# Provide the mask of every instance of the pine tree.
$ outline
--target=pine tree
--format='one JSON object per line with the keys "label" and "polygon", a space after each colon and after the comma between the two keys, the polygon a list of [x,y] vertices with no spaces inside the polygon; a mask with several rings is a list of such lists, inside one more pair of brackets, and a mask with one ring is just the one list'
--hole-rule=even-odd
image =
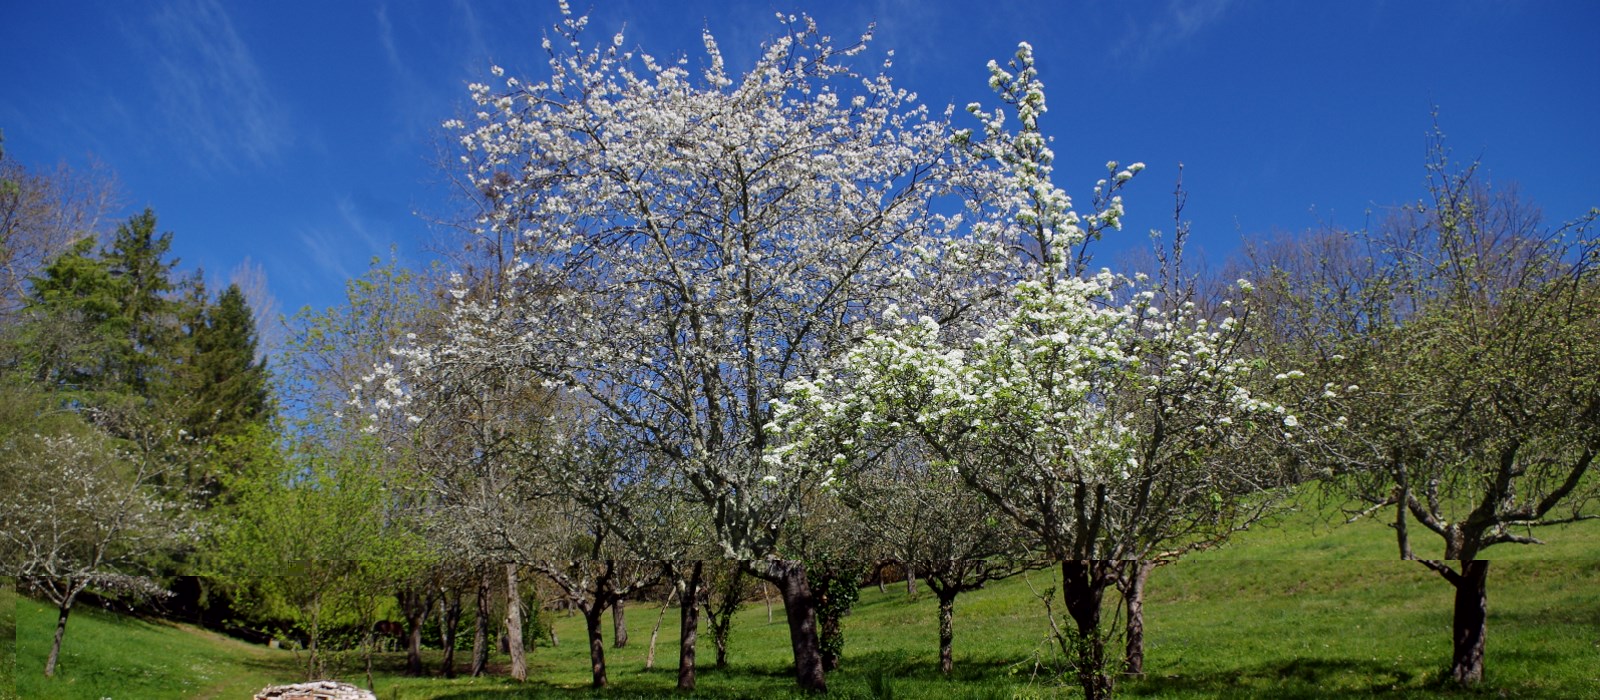
{"label": "pine tree", "polygon": [[85,239],[74,245],[44,269],[41,276],[33,279],[31,294],[24,321],[16,331],[14,347],[9,354],[15,358],[8,363],[17,374],[52,390],[76,395],[97,392],[106,388],[114,357],[118,354],[119,340],[126,336],[121,319],[121,304],[115,279],[103,261],[93,255],[93,240]]}
{"label": "pine tree", "polygon": [[40,276],[31,279],[31,293],[21,334],[23,363],[33,377],[57,391],[69,391],[98,404],[121,397],[134,404],[155,399],[181,355],[182,334],[178,332],[179,302],[171,296],[175,289],[170,273],[178,261],[166,259],[171,243],[171,233],[156,234],[155,212],[148,209],[118,226],[110,245],[95,255],[93,239],[82,239],[45,267]]}
{"label": "pine tree", "polygon": [[192,433],[201,438],[242,435],[251,425],[263,423],[271,416],[265,361],[257,359],[257,336],[252,313],[238,285],[230,285],[215,303],[206,308],[202,323],[194,328],[193,374],[197,383],[189,399],[188,423]]}
{"label": "pine tree", "polygon": [[172,233],[166,232],[156,234],[156,214],[148,208],[118,227],[109,246],[100,257],[114,277],[121,302],[120,315],[116,320],[122,333],[111,379],[128,393],[148,398],[153,396],[160,384],[170,380],[171,365],[182,337],[177,328],[178,303],[168,294],[176,290],[170,276],[178,261],[165,259],[171,247]]}

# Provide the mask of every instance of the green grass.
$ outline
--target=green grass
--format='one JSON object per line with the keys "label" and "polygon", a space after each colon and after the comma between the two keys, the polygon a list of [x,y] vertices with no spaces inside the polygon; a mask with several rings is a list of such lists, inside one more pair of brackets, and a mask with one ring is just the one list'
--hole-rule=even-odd
{"label": "green grass", "polygon": [[[1600,523],[1588,523],[1551,534],[1548,548],[1497,546],[1489,583],[1490,621],[1486,682],[1474,691],[1454,691],[1438,681],[1448,661],[1451,589],[1442,579],[1415,563],[1394,561],[1392,538],[1381,523],[1328,526],[1310,509],[1286,515],[1282,523],[1243,534],[1234,544],[1157,570],[1150,579],[1147,609],[1147,677],[1119,681],[1118,695],[1139,698],[1600,698]],[[869,587],[846,624],[846,667],[828,677],[833,698],[1072,698],[1076,689],[1035,670],[1035,660],[1051,656],[1041,604],[1030,591],[1052,588],[1055,572],[1043,571],[964,596],[956,602],[956,676],[950,681],[938,676],[934,599],[928,594],[908,599],[900,585],[883,594]],[[266,650],[179,625],[157,624],[86,610],[73,614],[59,678],[47,681],[40,676],[55,612],[24,598],[19,607],[19,670],[23,698],[244,698],[263,685],[297,680],[296,659],[290,652]],[[381,699],[442,700],[590,697],[588,663],[581,618],[558,616],[554,621],[562,646],[543,645],[530,654],[530,683],[518,685],[502,679],[401,678],[402,654],[381,656],[376,687]],[[702,627],[698,698],[797,698],[790,675],[787,628],[776,600],[771,624],[760,601],[748,606],[734,622],[731,669],[715,671],[709,633]],[[658,641],[656,670],[644,671],[644,656],[657,610],[638,602],[630,607],[631,645],[606,651],[612,687],[599,697],[653,697],[673,694],[677,661],[677,618],[669,610]],[[353,682],[365,682],[356,659],[346,658],[342,677]]]}
{"label": "green grass", "polygon": [[[1399,558],[1396,538],[1390,524],[1394,511],[1349,522],[1337,506],[1326,503],[1317,491],[1308,489],[1286,503],[1286,511],[1257,525],[1249,531],[1237,535],[1223,548],[1193,555],[1189,561],[1236,560],[1362,560],[1393,561]],[[1499,544],[1486,549],[1483,558],[1495,560],[1600,560],[1600,521],[1591,521],[1538,528],[1525,528],[1517,533],[1538,538],[1547,543],[1542,545]],[[1409,526],[1412,549],[1420,557],[1443,557],[1442,538],[1412,521]]]}
{"label": "green grass", "polygon": [[46,679],[42,673],[54,630],[56,611],[54,605],[23,597],[17,605],[17,688],[23,698],[170,700],[176,698],[216,698],[227,700],[250,697],[263,686],[295,677],[295,658],[287,652],[270,650],[185,625],[147,621],[80,605],[74,608],[68,623],[56,677]]}
{"label": "green grass", "polygon": [[18,697],[16,687],[16,619],[17,597],[13,581],[8,577],[0,577],[0,700],[12,700]]}

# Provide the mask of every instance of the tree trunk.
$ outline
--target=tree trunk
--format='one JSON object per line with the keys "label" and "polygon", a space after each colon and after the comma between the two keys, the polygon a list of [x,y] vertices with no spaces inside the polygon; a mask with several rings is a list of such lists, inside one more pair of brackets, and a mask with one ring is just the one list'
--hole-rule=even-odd
{"label": "tree trunk", "polygon": [[476,594],[476,615],[471,666],[471,676],[477,677],[485,674],[488,658],[489,606],[489,595],[492,581],[486,569],[479,578]]}
{"label": "tree trunk", "polygon": [[742,602],[744,568],[736,565],[726,587],[721,593],[719,604],[708,609],[716,651],[716,669],[726,669],[728,662],[728,650],[732,619]]}
{"label": "tree trunk", "polygon": [[1154,564],[1147,561],[1132,561],[1125,566],[1132,567],[1125,580],[1126,585],[1123,594],[1127,618],[1127,636],[1125,656],[1125,672],[1130,675],[1143,676],[1144,648],[1143,608],[1145,584]]}
{"label": "tree trunk", "polygon": [[880,561],[876,564],[875,571],[876,583],[880,594],[886,594],[885,570],[886,566],[885,562]]}
{"label": "tree trunk", "polygon": [[425,675],[421,658],[422,617],[419,616],[409,621],[407,661],[406,676],[420,676]]}
{"label": "tree trunk", "polygon": [[729,629],[730,625],[719,625],[714,627],[713,633],[716,653],[715,667],[719,669],[726,669],[728,665]]}
{"label": "tree trunk", "polygon": [[613,642],[614,648],[625,648],[628,642],[628,633],[625,618],[625,600],[619,597],[612,607],[613,629],[614,634]]}
{"label": "tree trunk", "polygon": [[663,603],[658,613],[658,618],[652,630],[646,658],[645,669],[649,670],[653,668],[657,646],[658,635],[667,610],[671,604],[676,591],[673,591]]}
{"label": "tree trunk", "polygon": [[804,690],[814,692],[826,692],[826,682],[822,662],[816,617],[816,601],[810,588],[804,564],[797,561],[777,561],[770,564],[778,580],[779,592],[783,600],[790,633],[797,684]]}
{"label": "tree trunk", "polygon": [[597,602],[583,612],[589,643],[593,688],[605,688],[608,682],[604,657],[604,642],[602,632],[602,620],[606,607]]}
{"label": "tree trunk", "polygon": [[940,592],[939,597],[939,630],[940,652],[940,672],[947,677],[953,672],[953,605],[955,597],[953,591],[948,593]]}
{"label": "tree trunk", "polygon": [[762,589],[767,615],[769,625],[773,622],[773,610],[772,601],[769,584],[763,580]]}
{"label": "tree trunk", "polygon": [[452,678],[456,677],[455,666],[455,649],[457,645],[457,636],[462,609],[461,602],[461,593],[459,589],[453,587],[442,599],[440,636],[443,649],[442,672],[445,678]]}
{"label": "tree trunk", "polygon": [[506,637],[508,651],[511,661],[510,675],[516,681],[527,681],[527,669],[526,650],[523,639],[523,626],[518,576],[518,565],[509,562],[505,567],[507,586]]}
{"label": "tree trunk", "polygon": [[916,573],[914,563],[907,560],[904,564],[906,579],[906,592],[908,596],[912,596],[916,595]]}
{"label": "tree trunk", "polygon": [[1487,626],[1487,611],[1486,578],[1490,561],[1485,560],[1460,561],[1461,569],[1459,579],[1451,581],[1455,586],[1453,625],[1453,648],[1451,670],[1451,680],[1460,685],[1474,685],[1482,680]]}
{"label": "tree trunk", "polygon": [[693,565],[681,601],[680,656],[677,687],[681,690],[694,690],[696,683],[696,649],[703,574],[703,562],[696,560]]}
{"label": "tree trunk", "polygon": [[1111,697],[1113,681],[1106,668],[1105,643],[1100,626],[1103,596],[1108,583],[1104,568],[1116,565],[1111,562],[1084,560],[1063,560],[1062,565],[1063,599],[1068,612],[1075,622],[1078,634],[1075,641],[1077,674],[1087,700],[1105,700]]}
{"label": "tree trunk", "polygon": [[425,594],[415,588],[402,592],[400,603],[407,623],[407,654],[406,675],[415,677],[424,675],[424,671],[420,651],[423,622],[430,606]]}
{"label": "tree trunk", "polygon": [[313,608],[311,616],[308,645],[308,656],[307,681],[314,680],[322,676],[322,665],[319,651],[321,596],[320,592],[313,596],[312,602]]}
{"label": "tree trunk", "polygon": [[48,656],[44,671],[45,677],[53,677],[59,660],[60,651],[71,608],[76,594],[70,596],[58,606],[58,620],[51,649]]}

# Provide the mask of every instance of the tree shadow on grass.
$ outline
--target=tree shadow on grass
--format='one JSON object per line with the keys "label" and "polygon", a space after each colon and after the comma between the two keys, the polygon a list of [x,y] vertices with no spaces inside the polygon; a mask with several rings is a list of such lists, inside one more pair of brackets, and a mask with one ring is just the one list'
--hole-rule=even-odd
{"label": "tree shadow on grass", "polygon": [[[793,683],[793,672],[786,668],[739,666],[727,669],[697,668],[698,688],[692,693],[681,693],[675,690],[676,667],[663,667],[648,671],[612,668],[609,687],[601,689],[550,681],[531,674],[527,682],[515,683],[502,677],[473,681],[491,685],[440,691],[437,687],[429,689],[427,697],[437,700],[499,700],[544,698],[566,700],[593,698],[615,699],[672,697],[728,700],[757,697],[770,700],[789,697],[788,691]],[[392,694],[400,698],[407,697],[406,688],[400,687],[378,693],[380,700],[389,700]]]}
{"label": "tree shadow on grass", "polygon": [[[578,689],[539,684],[531,681],[519,686],[464,689],[459,692],[429,695],[436,700],[579,700],[587,698],[603,698],[607,700],[627,700],[635,698],[650,698],[673,697],[686,699],[723,700],[740,700],[756,697],[772,700],[791,697],[792,693],[783,691],[771,692],[764,690],[755,695],[748,686],[724,688],[701,686],[691,693],[682,693],[669,689],[642,689],[616,685],[603,689]],[[382,693],[379,700],[389,700],[390,693]],[[403,699],[406,695],[402,691],[395,695]]]}
{"label": "tree shadow on grass", "polygon": [[[1447,683],[1442,672],[1419,673],[1377,661],[1354,659],[1297,658],[1266,663],[1244,668],[1185,675],[1153,675],[1118,685],[1118,694],[1127,697],[1197,697],[1268,698],[1276,700],[1315,700],[1323,698],[1374,698],[1507,697],[1500,689],[1487,686],[1463,689]],[[1512,693],[1510,697],[1525,697],[1519,693]]]}
{"label": "tree shadow on grass", "polygon": [[928,655],[891,651],[880,651],[856,655],[847,655],[844,661],[846,673],[850,676],[869,677],[876,674],[886,675],[900,680],[931,682],[957,682],[961,683],[990,682],[1005,675],[1005,671],[1016,664],[1016,659],[1001,659],[989,657],[971,658],[956,653],[951,674],[947,679],[939,670],[935,659]]}
{"label": "tree shadow on grass", "polygon": [[[813,698],[794,687],[792,668],[787,664],[735,665],[725,669],[699,668],[697,690],[684,694],[671,689],[676,669],[657,669],[664,677],[647,684],[637,675],[614,675],[612,685],[604,690],[564,687],[531,679],[528,683],[484,688],[464,688],[457,692],[431,695],[439,700],[503,700],[531,698],[574,700],[585,698],[622,699],[672,697],[711,700]],[[957,659],[951,678],[945,678],[925,656],[890,651],[846,656],[843,669],[829,674],[829,700],[852,700],[883,697],[887,688],[893,697],[922,698],[1011,697],[1015,689],[1003,670],[1013,665],[1008,661],[992,659]],[[389,693],[380,693],[380,700],[388,700]],[[405,691],[401,688],[398,697],[405,698]]]}
{"label": "tree shadow on grass", "polygon": [[1193,697],[1282,698],[1371,697],[1433,697],[1440,689],[1427,678],[1377,662],[1352,658],[1292,658],[1283,661],[1207,673],[1187,674],[1152,674],[1136,681],[1125,681],[1118,689],[1118,695],[1129,697],[1167,697],[1172,694]]}
{"label": "tree shadow on grass", "polygon": [[1492,628],[1519,629],[1548,629],[1552,627],[1562,627],[1581,626],[1600,627],[1600,608],[1595,608],[1585,602],[1553,605],[1534,610],[1491,610],[1489,623]]}

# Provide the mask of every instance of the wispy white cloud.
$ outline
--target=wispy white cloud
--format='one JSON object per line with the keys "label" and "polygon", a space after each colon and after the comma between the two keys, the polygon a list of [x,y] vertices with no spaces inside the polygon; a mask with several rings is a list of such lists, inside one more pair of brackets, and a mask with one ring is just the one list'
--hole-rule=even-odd
{"label": "wispy white cloud", "polygon": [[400,47],[404,40],[396,31],[403,31],[405,27],[397,29],[388,4],[380,4],[375,11],[378,42],[389,70],[393,88],[390,95],[394,105],[389,114],[398,126],[392,137],[392,143],[399,148],[412,148],[418,134],[425,133],[442,120],[444,100],[441,85],[430,85]]}
{"label": "wispy white cloud", "polygon": [[324,286],[327,280],[346,280],[352,277],[347,257],[340,243],[340,236],[337,232],[321,227],[313,227],[300,230],[297,237],[308,259],[321,274],[313,274],[310,267],[297,267],[294,276],[296,284],[304,290],[316,289]]}
{"label": "wispy white cloud", "polygon": [[303,288],[325,287],[330,281],[340,284],[354,277],[364,269],[372,257],[385,255],[396,239],[395,233],[379,222],[375,222],[350,196],[340,196],[334,202],[336,217],[334,221],[301,227],[296,235],[308,265],[299,266],[295,274],[295,282]]}
{"label": "wispy white cloud", "polygon": [[344,196],[337,199],[337,208],[346,230],[355,236],[364,247],[369,255],[381,253],[393,237],[387,230],[378,230],[350,197]]}
{"label": "wispy white cloud", "polygon": [[392,70],[404,80],[410,81],[412,74],[401,55],[395,40],[393,24],[389,17],[387,4],[380,4],[377,9],[375,15],[378,27],[380,44],[384,51],[385,58]]}
{"label": "wispy white cloud", "polygon": [[466,41],[462,55],[468,63],[468,67],[475,72],[486,70],[482,63],[491,59],[484,27],[473,7],[472,3],[465,0],[457,0],[454,4],[456,9],[455,16],[460,22],[460,28]]}
{"label": "wispy white cloud", "polygon": [[238,33],[227,11],[215,0],[175,0],[160,7],[151,19],[147,42],[153,58],[149,63],[158,100],[168,124],[193,143],[191,158],[208,167],[229,166],[243,159],[258,165],[273,158],[293,140],[284,109],[273,96],[252,53]]}
{"label": "wispy white cloud", "polygon": [[1126,32],[1113,53],[1123,62],[1137,68],[1146,65],[1166,51],[1175,50],[1222,19],[1233,4],[1233,0],[1169,0],[1154,18],[1137,20]]}

